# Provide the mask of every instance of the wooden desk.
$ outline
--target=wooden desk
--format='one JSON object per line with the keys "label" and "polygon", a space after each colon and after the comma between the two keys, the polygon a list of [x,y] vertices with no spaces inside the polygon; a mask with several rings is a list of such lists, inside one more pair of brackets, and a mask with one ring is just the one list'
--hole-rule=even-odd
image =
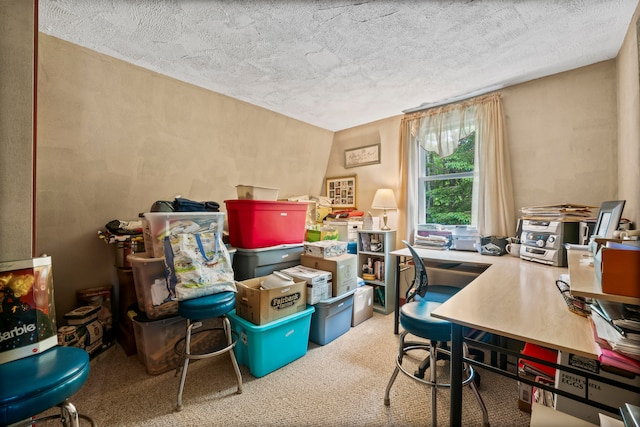
{"label": "wooden desk", "polygon": [[[459,426],[461,422],[462,392],[462,327],[465,326],[553,349],[564,351],[594,359],[598,358],[598,348],[594,342],[588,320],[569,311],[555,284],[560,275],[567,272],[568,268],[552,267],[506,255],[501,257],[485,256],[472,252],[417,249],[418,254],[422,259],[449,262],[467,262],[490,265],[487,269],[468,285],[433,312],[433,316],[452,322],[451,361],[451,425]],[[407,248],[391,252],[397,263],[400,256],[410,256]]]}

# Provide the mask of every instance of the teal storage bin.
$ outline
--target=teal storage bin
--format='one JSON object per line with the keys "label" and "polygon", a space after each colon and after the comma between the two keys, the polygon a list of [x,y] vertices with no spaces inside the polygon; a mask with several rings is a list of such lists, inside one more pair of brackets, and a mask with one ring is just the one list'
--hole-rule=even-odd
{"label": "teal storage bin", "polygon": [[311,317],[315,310],[314,306],[308,306],[304,311],[290,315],[263,325],[257,325],[238,316],[234,310],[227,314],[233,331],[237,333],[238,341],[234,350],[238,363],[248,367],[253,377],[262,377],[305,355],[308,348]]}
{"label": "teal storage bin", "polygon": [[313,342],[322,345],[329,343],[350,330],[353,310],[353,300],[356,288],[340,296],[321,301],[314,305],[316,311],[312,314],[310,335],[309,339]]}

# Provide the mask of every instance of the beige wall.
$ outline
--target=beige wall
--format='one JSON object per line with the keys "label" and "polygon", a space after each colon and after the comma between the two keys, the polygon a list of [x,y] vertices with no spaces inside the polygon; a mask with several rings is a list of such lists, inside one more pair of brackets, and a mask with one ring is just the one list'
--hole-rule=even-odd
{"label": "beige wall", "polygon": [[195,200],[217,200],[225,210],[223,200],[236,198],[235,184],[261,185],[280,188],[280,196],[321,194],[333,133],[233,99],[180,82],[40,33],[39,52],[37,215],[38,228],[37,249],[53,256],[58,317],[75,307],[75,290],[116,282],[110,248],[98,239],[96,232],[113,219],[129,220],[148,210],[155,200],[172,200],[176,194]]}
{"label": "beige wall", "polygon": [[640,14],[640,7],[639,5],[616,60],[617,67],[618,121],[618,174],[617,178],[618,190],[618,198],[626,200],[623,216],[634,221],[636,228],[640,230],[640,91],[640,76],[638,52],[640,48],[638,38],[638,21]]}
{"label": "beige wall", "polygon": [[516,214],[523,207],[549,204],[572,203],[600,206],[602,201],[615,199],[617,195],[617,125],[616,100],[615,61],[607,61],[586,67],[503,89],[503,105],[507,122],[507,132],[511,158]]}
{"label": "beige wall", "polygon": [[33,160],[33,92],[34,70],[34,3],[23,0],[2,0],[0,6],[0,201],[0,261],[27,259],[32,256],[32,250]]}
{"label": "beige wall", "polygon": [[[513,176],[515,205],[517,217],[521,207],[545,204],[575,203],[599,206],[602,201],[617,197],[616,112],[616,81],[614,60],[601,63],[501,90],[507,125],[507,131]],[[358,208],[368,210],[377,187],[392,187],[397,193],[401,183],[398,175],[399,149],[398,135],[401,116],[391,118],[336,133],[327,174],[334,175],[357,173],[360,187]],[[348,169],[342,167],[342,150],[374,142],[379,133],[383,148],[382,164]],[[397,215],[390,215],[390,226],[397,225]]]}
{"label": "beige wall", "polygon": [[[401,116],[389,118],[335,133],[335,135],[327,169],[327,177],[335,177],[351,175],[357,175],[357,208],[365,212],[371,211],[374,216],[382,216],[382,211],[371,209],[371,204],[377,188],[392,188],[396,194],[396,199],[399,204],[399,197],[397,193],[400,186],[399,163],[399,146],[398,141]],[[380,143],[380,164],[375,164],[350,168],[344,168],[344,150]],[[402,211],[388,211],[388,226],[397,229],[398,217]]]}

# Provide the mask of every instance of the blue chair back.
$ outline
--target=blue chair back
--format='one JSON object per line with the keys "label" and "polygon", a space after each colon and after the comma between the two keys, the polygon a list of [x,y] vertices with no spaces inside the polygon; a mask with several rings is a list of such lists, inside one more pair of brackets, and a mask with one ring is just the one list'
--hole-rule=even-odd
{"label": "blue chair back", "polygon": [[422,299],[425,295],[429,285],[426,269],[422,260],[413,247],[408,242],[403,240],[402,242],[406,245],[412,255],[415,272],[414,278],[406,294],[406,302],[411,302],[418,294]]}

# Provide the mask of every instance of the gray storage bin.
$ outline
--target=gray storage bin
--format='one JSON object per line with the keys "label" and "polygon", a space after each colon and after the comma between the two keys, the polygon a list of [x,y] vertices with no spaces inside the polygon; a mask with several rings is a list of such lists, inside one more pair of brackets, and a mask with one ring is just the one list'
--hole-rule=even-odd
{"label": "gray storage bin", "polygon": [[296,266],[300,264],[300,256],[305,248],[301,245],[294,245],[280,246],[271,248],[249,249],[236,248],[236,252],[233,261],[233,267],[235,280],[239,281],[268,275],[276,271]]}
{"label": "gray storage bin", "polygon": [[353,310],[353,300],[355,289],[348,293],[319,302],[314,306],[316,311],[312,314],[309,340],[313,342],[322,345],[329,343],[350,330]]}

